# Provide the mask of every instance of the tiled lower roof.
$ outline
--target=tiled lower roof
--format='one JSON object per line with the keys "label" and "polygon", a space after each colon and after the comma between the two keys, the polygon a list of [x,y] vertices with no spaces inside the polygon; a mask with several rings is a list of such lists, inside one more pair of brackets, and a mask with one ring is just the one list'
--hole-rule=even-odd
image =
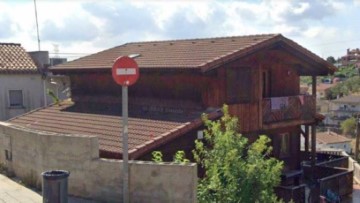
{"label": "tiled lower roof", "polygon": [[346,137],[330,131],[331,132],[321,132],[316,134],[316,140],[321,143],[328,144],[343,143],[347,142],[351,142],[351,139],[347,138]]}
{"label": "tiled lower roof", "polygon": [[[61,105],[62,106],[54,105],[49,107],[36,110],[10,120],[8,122],[31,129],[59,133],[71,134],[94,135],[99,138],[99,142],[100,154],[105,154],[120,158],[122,154],[122,140],[121,136],[122,130],[122,117],[110,115],[73,112],[66,110],[75,105],[69,102]],[[201,117],[189,117],[186,122],[182,116],[181,121],[174,121],[174,117],[171,121],[130,117],[128,122],[129,134],[128,133],[129,158],[134,159],[143,155],[153,149],[202,125]],[[212,117],[217,117],[221,114],[216,112],[209,115]]]}

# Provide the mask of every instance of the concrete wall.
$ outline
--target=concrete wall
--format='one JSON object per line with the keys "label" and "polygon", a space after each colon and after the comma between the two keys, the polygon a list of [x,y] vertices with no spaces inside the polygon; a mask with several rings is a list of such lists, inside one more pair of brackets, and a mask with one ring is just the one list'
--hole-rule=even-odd
{"label": "concrete wall", "polygon": [[[71,172],[69,179],[69,193],[76,196],[87,197],[100,202],[122,202],[122,178],[121,173],[122,165],[122,161],[116,160],[103,159],[99,158],[99,149],[98,138],[93,136],[73,135],[65,135],[31,131],[27,129],[22,128],[6,123],[0,122],[0,162],[5,163],[7,167],[15,173],[15,175],[25,179],[31,176],[35,176],[39,185],[41,181],[41,172],[49,170],[58,169],[67,170]],[[149,162],[134,161],[129,163],[129,189],[131,202],[196,202],[197,170],[196,164],[178,165],[180,164],[156,164]],[[6,150],[11,161],[5,157]]]}
{"label": "concrete wall", "polygon": [[[42,107],[44,103],[43,94],[43,87],[41,78],[40,74],[4,74],[0,76],[0,120],[6,120],[10,118],[24,113],[36,108]],[[9,108],[9,90],[22,90],[23,94],[23,100],[24,108]]]}

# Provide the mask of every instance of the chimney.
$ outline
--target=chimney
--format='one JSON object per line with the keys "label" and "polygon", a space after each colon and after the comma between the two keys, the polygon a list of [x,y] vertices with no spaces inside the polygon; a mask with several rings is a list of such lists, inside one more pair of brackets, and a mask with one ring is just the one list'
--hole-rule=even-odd
{"label": "chimney", "polygon": [[331,135],[330,129],[328,127],[327,130],[328,135]]}
{"label": "chimney", "polygon": [[33,52],[28,52],[28,53],[36,65],[37,65],[38,69],[42,71],[43,70],[47,67],[48,67],[50,61],[49,60],[49,52],[47,51],[31,51]]}

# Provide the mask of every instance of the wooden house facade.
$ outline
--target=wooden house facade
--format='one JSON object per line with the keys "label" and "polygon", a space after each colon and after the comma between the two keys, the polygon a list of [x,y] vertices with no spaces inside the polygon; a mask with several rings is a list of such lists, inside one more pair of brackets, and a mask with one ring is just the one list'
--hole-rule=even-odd
{"label": "wooden house facade", "polygon": [[[77,107],[73,112],[95,112],[100,114],[106,112],[112,115],[121,114],[119,106],[121,102],[121,87],[114,83],[111,74],[111,68],[115,59],[122,55],[134,56],[140,68],[140,77],[137,83],[129,88],[129,111],[130,117],[164,121],[184,121],[182,126],[161,135],[158,140],[156,134],[147,135],[155,137],[154,141],[139,145],[129,152],[130,158],[137,159],[149,159],[151,150],[162,150],[168,157],[178,149],[185,149],[189,152],[193,147],[194,140],[197,139],[197,130],[202,128],[201,120],[188,118],[200,118],[201,113],[215,113],[225,104],[229,105],[229,110],[232,115],[239,117],[240,132],[252,141],[262,134],[268,135],[272,139],[273,156],[285,162],[284,177],[290,177],[283,180],[283,185],[298,185],[297,172],[300,168],[301,158],[300,145],[300,137],[305,136],[305,152],[315,166],[315,144],[310,145],[309,140],[315,141],[315,127],[321,116],[316,114],[316,76],[331,74],[335,71],[335,67],[296,43],[279,34],[232,37],[128,43],[51,68],[53,74],[63,74],[70,77],[72,100]],[[300,76],[312,76],[312,95],[300,95]],[[136,131],[135,127],[129,129],[129,136],[131,140],[131,133]],[[213,119],[220,116],[213,114]],[[13,123],[22,122],[15,119]],[[105,138],[104,142],[111,142]],[[141,126],[141,122],[136,125]]]}
{"label": "wooden house facade", "polygon": [[[221,108],[223,104],[228,104],[231,115],[239,116],[241,132],[253,140],[260,134],[267,134],[273,140],[274,156],[284,161],[287,169],[292,170],[299,168],[300,160],[300,137],[301,133],[309,137],[309,130],[302,132],[301,125],[309,126],[316,124],[315,97],[311,95],[300,95],[300,76],[313,76],[315,82],[316,76],[331,74],[336,68],[292,41],[280,35],[258,35],[254,36],[236,37],[194,40],[150,42],[126,44],[97,54],[62,65],[52,68],[53,72],[70,75],[72,87],[72,98],[75,103],[79,102],[120,103],[121,88],[112,81],[110,69],[111,63],[117,56],[135,54],[140,55],[135,59],[139,64],[141,76],[137,84],[129,88],[129,97],[137,101],[128,103],[133,109],[141,114],[150,111],[161,113],[168,111],[187,113],[196,110],[202,110],[210,108]],[[200,64],[201,59],[211,54],[200,52],[196,53],[196,46],[208,47],[207,52],[216,53],[211,59]],[[225,49],[226,46],[230,46],[225,55],[216,54],[218,48]],[[107,63],[108,67],[101,67],[104,59],[113,56]],[[166,106],[169,101],[177,101],[174,106]],[[194,105],[186,107],[185,102]],[[159,51],[161,48],[168,53]],[[239,47],[234,47],[234,42]],[[95,63],[101,64],[94,67]],[[116,51],[121,52],[115,55]],[[239,41],[243,41],[240,45]]]}

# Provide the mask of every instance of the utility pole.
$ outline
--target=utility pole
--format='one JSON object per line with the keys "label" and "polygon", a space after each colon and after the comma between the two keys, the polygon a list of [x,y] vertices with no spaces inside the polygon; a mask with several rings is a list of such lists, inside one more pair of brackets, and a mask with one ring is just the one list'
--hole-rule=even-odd
{"label": "utility pole", "polygon": [[36,23],[37,34],[38,46],[38,50],[40,51],[41,50],[40,47],[40,38],[39,33],[38,22],[37,11],[36,0],[34,0],[35,13]]}

